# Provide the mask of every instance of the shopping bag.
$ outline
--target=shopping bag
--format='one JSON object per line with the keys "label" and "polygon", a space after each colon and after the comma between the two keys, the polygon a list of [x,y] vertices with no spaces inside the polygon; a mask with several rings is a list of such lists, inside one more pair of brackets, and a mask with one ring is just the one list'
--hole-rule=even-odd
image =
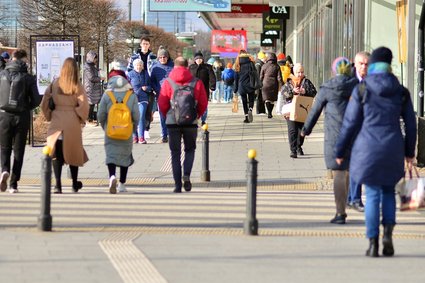
{"label": "shopping bag", "polygon": [[400,211],[406,211],[417,210],[421,208],[425,208],[425,178],[420,178],[418,172],[415,166],[414,169],[416,176],[412,176],[412,169],[408,170],[409,175],[408,178],[404,178],[396,185],[396,190],[399,195],[400,199]]}
{"label": "shopping bag", "polygon": [[233,113],[237,113],[238,111],[238,96],[236,95],[234,95],[232,102],[232,111]]}

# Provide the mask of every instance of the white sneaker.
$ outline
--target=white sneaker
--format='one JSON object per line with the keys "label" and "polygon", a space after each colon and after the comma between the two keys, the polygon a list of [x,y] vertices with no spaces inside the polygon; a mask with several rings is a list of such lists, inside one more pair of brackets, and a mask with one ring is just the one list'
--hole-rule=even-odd
{"label": "white sneaker", "polygon": [[144,138],[146,139],[150,139],[149,131],[144,131]]}
{"label": "white sneaker", "polygon": [[3,172],[2,173],[0,179],[0,188],[1,192],[5,192],[7,189],[7,181],[10,175],[9,172],[5,171]]}
{"label": "white sneaker", "polygon": [[112,175],[109,180],[109,190],[111,194],[116,194],[117,190],[116,191],[117,184],[117,180],[115,176],[113,175]]}
{"label": "white sneaker", "polygon": [[249,108],[248,115],[248,120],[251,124],[253,121],[253,117],[252,108]]}
{"label": "white sneaker", "polygon": [[19,192],[18,189],[14,188],[10,188],[9,191],[9,193],[18,193]]}
{"label": "white sneaker", "polygon": [[118,185],[118,191],[119,193],[123,193],[127,192],[127,190],[125,186],[126,185],[120,182]]}

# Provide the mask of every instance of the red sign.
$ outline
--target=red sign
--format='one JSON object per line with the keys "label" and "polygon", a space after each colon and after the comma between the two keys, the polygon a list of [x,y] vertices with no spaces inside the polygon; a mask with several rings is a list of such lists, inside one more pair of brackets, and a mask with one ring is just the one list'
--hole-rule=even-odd
{"label": "red sign", "polygon": [[232,52],[238,52],[242,49],[247,49],[247,38],[245,30],[213,30],[211,37],[211,53]]}
{"label": "red sign", "polygon": [[270,8],[269,5],[255,4],[252,5],[248,4],[232,4],[231,7],[231,12],[220,12],[216,13],[217,17],[222,18],[228,18],[233,17],[231,18],[242,17],[257,17],[252,14],[261,14],[266,11],[269,11]]}

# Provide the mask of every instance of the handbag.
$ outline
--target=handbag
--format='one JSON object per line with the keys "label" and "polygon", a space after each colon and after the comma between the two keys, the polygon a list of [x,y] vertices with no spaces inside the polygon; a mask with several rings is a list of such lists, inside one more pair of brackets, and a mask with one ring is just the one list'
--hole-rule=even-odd
{"label": "handbag", "polygon": [[409,177],[407,180],[405,177],[396,185],[396,190],[399,195],[400,199],[400,211],[408,211],[417,210],[421,208],[425,208],[425,188],[424,190],[425,182],[425,178],[420,178],[416,167],[413,167],[416,174],[415,178],[413,176],[411,167],[408,169]]}
{"label": "handbag", "polygon": [[234,113],[238,113],[238,95],[235,94],[232,100],[232,112]]}

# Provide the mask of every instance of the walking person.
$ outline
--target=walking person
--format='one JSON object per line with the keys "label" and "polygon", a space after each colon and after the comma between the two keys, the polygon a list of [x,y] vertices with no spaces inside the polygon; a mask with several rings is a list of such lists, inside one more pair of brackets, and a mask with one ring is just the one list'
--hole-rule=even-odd
{"label": "walking person", "polygon": [[241,50],[235,62],[235,72],[236,72],[234,93],[239,93],[242,100],[242,102],[245,118],[243,122],[246,123],[253,123],[253,110],[255,98],[255,89],[250,80],[250,74],[253,72],[257,72],[249,54],[245,50]]}
{"label": "walking person", "polygon": [[8,61],[9,61],[10,57],[9,53],[7,53],[6,51],[4,52],[0,55],[0,71],[4,70]]}
{"label": "walking person", "polygon": [[280,68],[277,62],[276,53],[269,53],[266,60],[266,63],[262,66],[260,74],[260,79],[262,82],[262,97],[267,109],[269,119],[273,118],[272,113],[274,104],[277,100],[279,90],[283,84],[282,76]]}
{"label": "walking person", "polygon": [[219,103],[221,103],[222,98],[223,94],[223,87],[222,73],[224,70],[221,60],[218,59],[214,61],[213,66],[214,75],[216,79],[216,85],[215,89],[213,93],[213,101]]}
{"label": "walking person", "polygon": [[[262,95],[262,89],[260,88],[256,90],[256,97],[257,101],[256,106],[256,113],[259,115],[264,115],[266,114],[265,105]],[[258,74],[258,76],[260,76],[261,70],[266,60],[266,55],[263,51],[259,51],[257,55],[257,58],[255,62],[255,67]]]}
{"label": "walking person", "polygon": [[[380,213],[382,216],[383,234],[383,256],[392,256],[394,252],[392,237],[393,230],[396,223],[396,214],[395,185],[404,176],[404,161],[411,167],[415,156],[416,134],[416,119],[409,91],[401,85],[391,71],[392,54],[391,50],[385,47],[379,47],[373,51],[369,59],[367,77],[354,90],[346,110],[341,130],[335,148],[336,162],[341,165],[344,161],[354,139],[354,143],[351,150],[350,173],[355,182],[365,184],[366,194],[365,216],[366,228],[366,236],[369,240],[369,247],[366,252],[366,256],[379,257],[379,235]],[[404,122],[404,136],[400,125],[400,116]]]}
{"label": "walking person", "polygon": [[[364,205],[362,201],[362,184],[356,183],[350,174],[349,189],[347,200],[347,206],[356,210],[360,212],[364,212]],[[355,77],[357,78],[358,82],[362,82],[366,78],[368,65],[368,61],[370,53],[363,51],[356,54],[354,64],[355,67],[354,70]]]}
{"label": "walking person", "polygon": [[233,89],[235,78],[235,72],[232,68],[233,66],[231,62],[227,62],[226,68],[222,73],[222,78],[224,85],[224,103],[229,103],[232,101],[233,95]]}
{"label": "walking person", "polygon": [[137,127],[140,117],[138,102],[136,95],[132,91],[132,85],[128,82],[124,70],[126,66],[122,66],[121,71],[117,68],[112,75],[110,74],[106,91],[103,95],[99,105],[98,120],[102,128],[105,132],[104,143],[106,158],[105,162],[108,168],[109,178],[109,192],[114,195],[117,191],[116,167],[120,166],[120,174],[118,186],[118,193],[128,192],[125,185],[127,177],[128,169],[134,162],[132,154],[133,144],[132,139],[132,135],[130,134],[128,139],[124,140],[110,138],[107,132],[109,111],[114,104],[109,95],[111,95],[117,102],[124,102],[125,97],[128,97],[126,104],[130,111],[133,129]]}
{"label": "walking person", "polygon": [[88,118],[89,106],[87,97],[83,87],[79,79],[79,69],[77,63],[74,58],[66,58],[61,69],[59,78],[52,82],[46,90],[41,103],[41,109],[47,121],[50,122],[47,133],[47,145],[52,149],[50,153],[53,159],[52,162],[56,183],[54,189],[54,193],[62,194],[62,185],[61,178],[63,165],[68,164],[70,169],[72,180],[72,191],[76,193],[83,187],[82,181],[78,181],[78,170],[89,160],[83,146],[82,135],[82,126]]}
{"label": "walking person", "polygon": [[149,76],[147,70],[144,69],[144,65],[142,59],[135,59],[133,63],[134,69],[128,73],[128,77],[135,93],[137,97],[139,107],[140,117],[137,128],[134,129],[133,139],[133,143],[137,143],[146,144],[147,142],[144,136],[146,127],[146,117],[145,115],[148,107],[149,101],[149,94],[151,91],[151,85]]}
{"label": "walking person", "polygon": [[[296,63],[293,68],[294,76],[291,76],[283,87],[281,93],[286,104],[291,102],[295,95],[314,97],[317,92],[313,84],[310,80],[305,77],[304,72],[304,68],[301,63]],[[301,133],[304,123],[289,120],[289,117],[285,117],[287,122],[288,130],[288,137],[290,145],[290,152],[291,150],[290,158],[297,158],[298,155],[304,155],[304,152],[302,148],[304,142],[304,138]]]}
{"label": "walking person", "polygon": [[[169,75],[174,66],[174,63],[170,56],[169,52],[161,46],[158,51],[157,55],[158,61],[155,62],[152,68],[151,77],[151,83],[152,87],[155,92],[155,96],[156,104],[159,97],[162,84]],[[161,111],[159,111],[161,131],[161,139],[162,143],[168,143],[168,132],[165,121],[165,116],[163,116]]]}
{"label": "walking person", "polygon": [[102,80],[105,80],[99,76],[99,70],[97,66],[98,58],[96,52],[92,51],[89,51],[86,56],[86,62],[83,69],[83,77],[84,87],[88,98],[88,102],[90,106],[89,110],[89,114],[88,121],[90,122],[94,122],[96,121],[95,125],[98,125],[98,122],[96,116],[95,108],[98,104],[101,98],[102,94]]}
{"label": "walking person", "polygon": [[[186,191],[191,191],[192,187],[190,177],[195,156],[197,131],[198,120],[206,110],[208,103],[207,97],[203,83],[192,75],[188,68],[188,61],[182,57],[178,57],[175,61],[175,67],[170,74],[169,79],[164,82],[162,86],[160,96],[158,101],[160,110],[166,118],[166,122],[169,132],[169,147],[171,152],[173,176],[175,184],[174,193],[181,193],[182,185]],[[176,119],[175,107],[171,107],[175,96],[175,90],[176,86],[173,87],[173,83],[179,86],[185,86],[189,85],[192,89],[192,93],[187,95],[193,95],[194,103],[196,107],[192,123],[185,125],[178,125]],[[183,138],[185,157],[183,163],[183,185],[182,182],[181,148],[181,142]],[[180,109],[180,111],[190,111],[190,109]]]}
{"label": "walking person", "polygon": [[[214,91],[216,87],[216,78],[212,67],[204,62],[204,58],[202,53],[199,51],[194,54],[194,63],[189,66],[189,69],[192,75],[193,76],[199,79],[203,82],[205,89],[207,100],[210,100],[210,92]],[[208,113],[208,107],[203,114],[201,118],[201,125],[205,125]]]}
{"label": "walking person", "polygon": [[[18,193],[18,182],[20,179],[24,158],[25,146],[30,126],[30,112],[40,104],[41,99],[38,90],[35,77],[28,73],[27,60],[27,54],[25,50],[21,49],[17,49],[12,54],[12,60],[6,64],[5,69],[0,72],[0,127],[2,132],[0,136],[1,160],[0,190],[3,192],[8,188],[7,181],[10,176],[10,182],[9,193]],[[19,78],[17,85],[19,87],[12,88],[12,78]],[[11,169],[11,158],[13,150],[13,166]],[[10,104],[11,98],[18,99],[14,101]]]}
{"label": "walking person", "polygon": [[306,136],[310,135],[320,116],[323,110],[325,114],[324,128],[325,132],[324,143],[324,152],[326,168],[332,170],[333,180],[333,188],[336,207],[336,215],[330,222],[336,224],[345,224],[347,216],[346,211],[346,203],[348,188],[349,151],[346,155],[343,164],[337,164],[334,158],[334,150],[337,139],[340,132],[345,111],[352,92],[354,88],[358,83],[357,79],[351,76],[351,63],[346,57],[338,57],[333,61],[332,68],[334,77],[329,80],[320,86],[319,92],[305,122],[300,136]]}

